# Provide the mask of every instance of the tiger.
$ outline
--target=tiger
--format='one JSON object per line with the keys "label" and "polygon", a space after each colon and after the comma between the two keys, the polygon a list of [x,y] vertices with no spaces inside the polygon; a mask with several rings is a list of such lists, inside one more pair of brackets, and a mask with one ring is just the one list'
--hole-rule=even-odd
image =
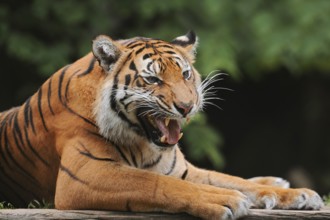
{"label": "tiger", "polygon": [[53,202],[56,208],[62,210],[103,210],[143,212],[185,213],[205,219],[235,219],[248,214],[251,208],[280,209],[320,209],[323,205],[322,199],[316,192],[305,188],[294,189],[288,188],[288,183],[281,178],[269,177],[246,179],[196,167],[186,160],[177,142],[182,138],[182,126],[204,107],[206,102],[207,86],[212,80],[203,80],[194,66],[198,42],[198,38],[192,30],[186,34],[175,38],[171,41],[142,37],[115,40],[105,35],[100,35],[92,41],[91,52],[73,63],[64,67],[53,74],[37,91],[20,106],[12,108],[0,114],[0,199],[11,203],[16,207],[25,207],[29,201],[36,199]]}

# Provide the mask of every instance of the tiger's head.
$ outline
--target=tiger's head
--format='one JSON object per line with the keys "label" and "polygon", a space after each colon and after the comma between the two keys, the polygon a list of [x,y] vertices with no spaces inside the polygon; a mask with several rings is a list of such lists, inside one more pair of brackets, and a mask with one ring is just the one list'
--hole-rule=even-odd
{"label": "tiger's head", "polygon": [[197,43],[197,37],[193,32],[189,32],[185,35],[176,38],[171,42],[141,37],[115,41],[104,35],[98,36],[93,42],[93,54],[107,75],[98,96],[94,110],[96,121],[102,135],[119,144],[141,143],[139,141],[147,140],[152,144],[162,148],[174,146],[182,136],[181,129],[182,124],[197,112],[203,106],[203,88],[199,74],[193,66]]}

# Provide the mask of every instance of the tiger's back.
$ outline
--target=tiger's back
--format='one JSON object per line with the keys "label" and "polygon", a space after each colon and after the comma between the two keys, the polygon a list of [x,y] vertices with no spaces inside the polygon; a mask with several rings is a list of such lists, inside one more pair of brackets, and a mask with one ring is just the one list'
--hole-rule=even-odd
{"label": "tiger's back", "polygon": [[[55,192],[56,180],[60,164],[60,153],[56,147],[56,143],[61,141],[59,137],[66,134],[69,135],[77,131],[76,127],[91,127],[97,134],[97,130],[92,118],[92,113],[84,110],[94,101],[92,97],[95,92],[91,89],[83,89],[81,95],[74,78],[79,78],[92,72],[97,70],[96,61],[91,53],[69,66],[65,67],[57,72],[41,86],[39,90],[25,102],[22,106],[16,107],[4,112],[0,113],[0,154],[1,158],[0,165],[1,172],[0,189],[0,201],[4,201],[9,202],[16,207],[27,207],[28,203],[35,199],[40,201],[45,200],[53,203]],[[68,104],[68,99],[74,99],[78,96],[85,96],[86,102],[76,106],[72,103]],[[91,74],[85,77],[89,80],[82,86],[87,87],[91,84],[96,85],[102,79],[93,79],[89,76],[97,76],[97,74]],[[76,120],[73,126],[69,125],[72,120]],[[72,92],[77,88],[78,92]],[[70,71],[66,70],[70,66]]]}

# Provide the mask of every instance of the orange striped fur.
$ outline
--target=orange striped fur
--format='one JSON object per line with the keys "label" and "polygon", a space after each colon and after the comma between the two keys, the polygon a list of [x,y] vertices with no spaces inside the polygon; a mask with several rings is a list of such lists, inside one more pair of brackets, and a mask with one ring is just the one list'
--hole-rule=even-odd
{"label": "orange striped fur", "polygon": [[198,112],[205,104],[207,81],[202,82],[197,71],[193,66],[197,42],[197,38],[192,31],[169,42],[141,37],[115,41],[106,36],[99,36],[93,42],[92,53],[61,69],[50,77],[23,105],[0,113],[0,199],[24,208],[32,199],[54,202],[57,209],[97,209],[127,211],[161,211],[173,213],[184,212],[207,219],[226,219],[237,218],[248,213],[249,207],[289,209],[319,209],[323,204],[316,192],[306,189],[285,189],[288,183],[279,178],[270,177],[248,180],[212,171],[197,168],[186,161],[177,144],[181,136],[181,124]]}

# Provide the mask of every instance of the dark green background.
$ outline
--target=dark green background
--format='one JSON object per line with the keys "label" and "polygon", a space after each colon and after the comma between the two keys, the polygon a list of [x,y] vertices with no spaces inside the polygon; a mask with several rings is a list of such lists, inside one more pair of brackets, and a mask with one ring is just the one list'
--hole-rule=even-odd
{"label": "dark green background", "polygon": [[1,0],[0,5],[0,52],[1,56],[0,89],[0,110],[4,110],[12,106],[20,104],[36,90],[46,78],[59,68],[74,61],[90,51],[92,39],[99,34],[107,34],[115,39],[132,37],[136,35],[170,40],[192,29],[198,34],[200,41],[196,66],[204,77],[213,70],[221,70],[229,74],[223,81],[217,82],[217,86],[233,89],[235,91],[219,90],[217,95],[227,101],[215,101],[224,111],[211,106],[186,129],[182,146],[188,157],[200,166],[220,170],[245,177],[261,175],[276,175],[290,179],[298,186],[310,186],[322,193],[330,192],[330,22],[330,1],[326,0],[226,0],[169,0],[165,1],[147,0],[100,0],[96,1],[60,0],[55,1],[37,0],[16,1],[10,0]]}

